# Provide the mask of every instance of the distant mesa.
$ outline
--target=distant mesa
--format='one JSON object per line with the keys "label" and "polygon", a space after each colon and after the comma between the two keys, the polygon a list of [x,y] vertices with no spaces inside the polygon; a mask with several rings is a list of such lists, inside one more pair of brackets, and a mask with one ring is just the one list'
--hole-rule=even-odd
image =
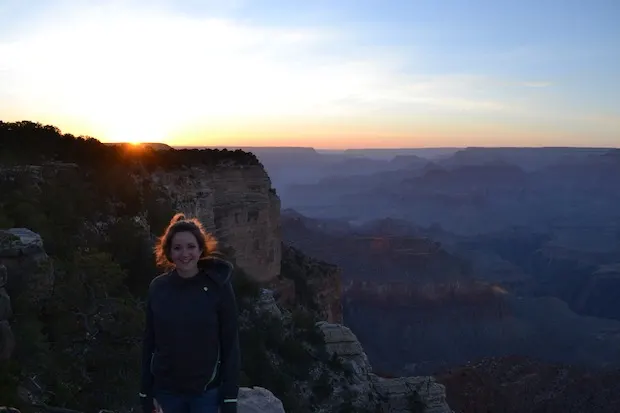
{"label": "distant mesa", "polygon": [[247,152],[252,152],[260,154],[311,154],[316,155],[317,153],[315,149],[311,147],[280,146],[239,146],[219,145],[217,146],[201,145],[195,146],[175,146],[176,149],[195,149],[202,148],[206,149],[233,150],[241,150]]}

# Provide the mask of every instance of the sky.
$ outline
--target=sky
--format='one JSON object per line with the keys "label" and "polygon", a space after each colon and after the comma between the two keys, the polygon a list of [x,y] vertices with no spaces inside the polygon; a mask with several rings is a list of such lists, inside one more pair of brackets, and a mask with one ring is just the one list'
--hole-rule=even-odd
{"label": "sky", "polygon": [[310,146],[317,148],[511,146],[620,146],[620,0],[207,0],[112,0],[100,1],[36,0],[0,0],[0,121],[27,120],[57,126],[65,133],[92,136],[102,141],[165,142],[173,145]]}

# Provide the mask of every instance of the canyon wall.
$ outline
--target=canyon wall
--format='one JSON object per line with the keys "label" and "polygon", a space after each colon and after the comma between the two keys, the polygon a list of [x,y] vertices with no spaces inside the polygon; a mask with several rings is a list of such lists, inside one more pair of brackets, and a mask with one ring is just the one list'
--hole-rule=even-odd
{"label": "canyon wall", "polygon": [[341,278],[342,270],[336,266],[305,255],[302,251],[283,243],[282,250],[281,272],[279,277],[271,283],[270,287],[274,290],[277,297],[278,304],[289,309],[301,306],[313,312],[318,319],[332,323],[343,323]]}
{"label": "canyon wall", "polygon": [[159,171],[152,174],[154,180],[163,186],[175,204],[177,210],[200,219],[209,231],[213,231],[223,247],[232,248],[237,265],[253,278],[261,282],[269,282],[276,278],[280,272],[281,247],[280,240],[280,201],[271,185],[269,177],[261,165],[249,165],[229,164],[207,169],[199,166],[169,171]]}
{"label": "canyon wall", "polygon": [[[232,252],[237,265],[255,280],[267,283],[275,279],[280,272],[281,249],[280,220],[280,200],[271,185],[271,180],[260,163],[250,163],[243,159],[236,162],[224,161],[216,165],[196,163],[185,166],[158,168],[148,173],[135,171],[133,176],[111,175],[101,180],[107,185],[114,185],[114,180],[125,179],[135,184],[136,194],[145,188],[161,191],[171,201],[175,211],[199,218],[208,230],[214,233],[218,239],[220,248]],[[66,186],[83,184],[80,175],[89,173],[75,163],[49,162],[41,165],[24,165],[0,168],[0,176],[4,181],[23,182],[21,190],[32,192],[33,197],[43,196],[39,188],[43,182]],[[109,208],[110,216],[102,216],[100,220],[107,221],[114,217],[114,208]],[[225,155],[203,153],[205,159]],[[94,190],[85,186],[83,190]],[[142,214],[140,210],[133,214]]]}

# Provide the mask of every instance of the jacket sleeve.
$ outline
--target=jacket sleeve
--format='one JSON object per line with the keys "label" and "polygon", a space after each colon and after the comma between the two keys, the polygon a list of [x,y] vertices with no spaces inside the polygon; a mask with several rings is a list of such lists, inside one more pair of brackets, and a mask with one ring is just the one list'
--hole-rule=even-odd
{"label": "jacket sleeve", "polygon": [[143,336],[142,350],[141,373],[140,396],[143,397],[152,397],[153,385],[153,376],[151,372],[151,361],[154,350],[154,340],[153,317],[150,292],[146,304],[146,311],[145,324]]}
{"label": "jacket sleeve", "polygon": [[221,402],[225,405],[231,403],[236,405],[239,385],[240,369],[240,354],[238,330],[238,311],[234,291],[231,282],[227,282],[223,287],[223,294],[219,312],[220,337],[221,349]]}

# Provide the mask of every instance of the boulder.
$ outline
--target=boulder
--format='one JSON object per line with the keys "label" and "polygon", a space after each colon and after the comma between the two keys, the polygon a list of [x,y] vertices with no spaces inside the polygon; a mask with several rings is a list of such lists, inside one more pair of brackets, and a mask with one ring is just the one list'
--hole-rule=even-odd
{"label": "boulder", "polygon": [[263,288],[260,291],[259,300],[258,298],[257,306],[259,311],[268,313],[277,318],[282,318],[282,313],[275,300],[272,290]]}
{"label": "boulder", "polygon": [[43,242],[41,236],[25,228],[14,228],[0,231],[0,257],[7,257],[11,258],[26,255],[31,255],[43,251]]}
{"label": "boulder", "polygon": [[282,402],[268,390],[260,387],[254,387],[250,388],[246,387],[239,388],[238,403],[238,413],[285,413]]}
{"label": "boulder", "polygon": [[0,271],[0,284],[12,293],[17,293],[30,303],[37,304],[50,297],[53,289],[54,277],[52,262],[44,249],[43,241],[40,235],[26,228],[14,228],[0,231],[0,264],[4,269]]}

